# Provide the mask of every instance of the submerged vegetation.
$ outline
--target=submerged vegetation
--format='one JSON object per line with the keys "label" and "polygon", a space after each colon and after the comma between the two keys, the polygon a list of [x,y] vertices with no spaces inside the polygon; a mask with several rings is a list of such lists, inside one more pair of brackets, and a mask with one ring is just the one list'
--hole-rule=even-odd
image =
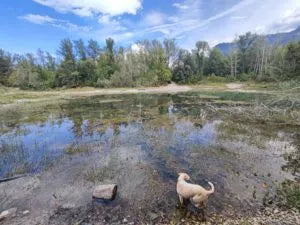
{"label": "submerged vegetation", "polygon": [[174,40],[167,39],[162,42],[155,40],[138,42],[130,48],[124,48],[116,45],[113,39],[107,38],[106,43],[102,48],[96,40],[90,40],[87,44],[80,40],[72,41],[68,39],[62,40],[57,52],[58,58],[39,49],[36,54],[14,55],[0,49],[0,84],[25,89],[46,89],[62,87],[78,87],[82,86],[105,87],[134,87],[163,85],[171,81],[183,84],[193,84],[201,82],[251,81],[264,82],[274,82],[276,88],[299,87],[300,65],[300,43],[291,43],[285,46],[270,45],[264,36],[248,33],[238,37],[235,42],[235,48],[227,55],[222,54],[218,48],[211,48],[206,41],[199,41],[191,51],[179,48]]}

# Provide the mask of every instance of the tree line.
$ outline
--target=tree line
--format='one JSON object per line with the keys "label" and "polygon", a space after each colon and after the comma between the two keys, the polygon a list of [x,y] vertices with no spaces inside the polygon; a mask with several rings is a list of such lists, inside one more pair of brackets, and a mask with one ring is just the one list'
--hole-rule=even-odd
{"label": "tree line", "polygon": [[9,53],[0,49],[0,84],[25,89],[43,89],[65,87],[91,86],[104,88],[109,87],[133,87],[162,85],[172,81],[183,84],[196,83],[200,82],[207,77],[212,77],[217,80],[237,80],[246,81],[250,80],[261,81],[273,81],[300,80],[300,42],[292,43],[284,46],[276,45],[270,45],[266,37],[251,33],[247,33],[235,39],[235,48],[226,56],[217,48],[211,48],[207,42],[199,40],[191,51],[179,48],[176,44],[175,40],[167,39],[161,42],[157,40],[137,42],[133,48],[126,48],[116,46],[114,40],[110,38],[106,39],[105,44],[102,48],[96,40],[89,40],[87,44],[81,39],[73,41],[66,39],[61,41],[56,57],[40,49],[34,54],[30,53],[22,55]]}

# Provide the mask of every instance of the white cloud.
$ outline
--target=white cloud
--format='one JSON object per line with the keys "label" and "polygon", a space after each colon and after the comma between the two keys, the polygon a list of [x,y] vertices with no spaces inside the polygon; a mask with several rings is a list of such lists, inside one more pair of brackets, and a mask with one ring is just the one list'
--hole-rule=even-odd
{"label": "white cloud", "polygon": [[39,24],[52,23],[56,20],[55,19],[48,16],[45,16],[33,14],[28,14],[22,17],[19,17],[26,20],[32,23]]}
{"label": "white cloud", "polygon": [[146,15],[143,21],[142,22],[142,23],[147,25],[150,26],[155,26],[160,25],[164,23],[166,18],[165,14],[155,11],[153,11],[147,14]]}
{"label": "white cloud", "polygon": [[179,22],[180,18],[176,16],[169,16],[168,19],[171,23],[174,23]]}
{"label": "white cloud", "polygon": [[246,16],[231,16],[230,19],[235,20],[243,20],[247,18]]}
{"label": "white cloud", "polygon": [[[203,20],[200,20],[196,17],[190,18],[191,14],[191,12],[187,11],[183,14],[181,16],[182,19],[177,22],[173,23],[165,24],[146,29],[146,32],[155,32],[163,30],[169,30],[168,34],[169,33],[172,34],[172,37],[175,37],[184,33],[198,29],[199,29],[206,26],[215,21],[225,17],[237,11],[251,3],[255,1],[256,0],[244,0],[228,9],[208,18]],[[194,8],[194,12],[198,12],[199,8]]]}
{"label": "white cloud", "polygon": [[145,46],[141,44],[137,43],[133,44],[131,46],[131,51],[135,53],[143,52],[145,48]]}
{"label": "white cloud", "polygon": [[[177,9],[169,15],[166,11],[147,11],[142,13],[142,19],[136,20],[140,17],[123,17],[122,15],[126,13],[134,15],[138,10],[142,8],[142,0],[32,0],[43,5],[51,7],[60,12],[69,12],[80,16],[91,17],[98,20],[99,24],[92,29],[88,27],[76,25],[67,21],[55,19],[47,16],[34,15],[30,14],[23,18],[33,23],[40,24],[47,24],[67,30],[89,30],[89,32],[80,32],[88,38],[104,39],[110,37],[127,44],[138,39],[150,38],[176,38],[180,46],[191,49],[197,40],[206,40],[212,45],[225,41],[232,40],[238,35],[248,31],[262,33],[271,33],[289,31],[300,25],[300,0],[287,0],[283,1],[271,0],[241,0],[227,1],[228,3],[217,4],[220,0],[216,1],[198,0],[183,0],[173,4],[168,3]],[[230,6],[229,2],[234,3]]]}
{"label": "white cloud", "polygon": [[287,32],[291,31],[300,26],[300,7],[293,10],[286,10],[277,21],[272,24],[264,29],[264,31],[268,33]]}
{"label": "white cloud", "polygon": [[70,31],[75,32],[73,31],[85,33],[90,31],[92,29],[89,27],[85,26],[81,26],[77,25],[65,20],[61,20],[50,17],[46,15],[31,14],[27,14],[27,15],[20,17],[19,18],[35,24],[43,25],[45,24],[62,29],[68,31]]}
{"label": "white cloud", "polygon": [[188,9],[189,7],[190,6],[183,4],[179,3],[175,3],[174,2],[173,7],[175,7],[179,9]]}
{"label": "white cloud", "polygon": [[[192,48],[197,40],[206,40],[212,45],[225,41],[233,40],[238,35],[250,31],[264,34],[269,33],[291,31],[300,25],[300,0],[287,0],[278,2],[275,0],[241,0],[225,9],[212,1],[208,2],[204,0],[186,0],[179,4],[176,3],[172,5],[180,10],[172,15],[167,16],[165,23],[147,27],[143,30],[139,30],[136,35],[139,36],[146,36],[150,33],[155,33],[160,32],[162,37],[181,39],[178,43],[183,47],[188,48]],[[215,14],[208,12],[208,5],[214,9]]]}
{"label": "white cloud", "polygon": [[118,18],[113,18],[108,15],[104,15],[100,16],[98,20],[99,24],[103,25],[102,26],[102,28],[109,28],[110,30],[115,32],[116,31],[123,31],[127,30],[126,27],[122,26]]}
{"label": "white cloud", "polygon": [[99,20],[98,20],[100,24],[109,24],[113,21],[111,21],[111,17],[108,15],[103,15],[99,17]]}
{"label": "white cloud", "polygon": [[32,0],[45,6],[51,7],[60,12],[66,13],[70,12],[83,17],[88,17],[100,14],[106,14],[112,16],[122,15],[126,13],[131,14],[136,14],[137,10],[142,7],[142,0],[85,0]]}

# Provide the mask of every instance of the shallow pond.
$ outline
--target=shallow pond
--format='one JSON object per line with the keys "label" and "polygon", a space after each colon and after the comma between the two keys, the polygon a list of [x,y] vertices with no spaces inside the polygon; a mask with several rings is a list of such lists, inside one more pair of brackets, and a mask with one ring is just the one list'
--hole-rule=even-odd
{"label": "shallow pond", "polygon": [[[259,120],[249,121],[241,109],[252,108],[255,103],[271,100],[273,95],[249,93],[188,92],[179,94],[156,94],[101,96],[85,97],[60,101],[55,104],[33,105],[22,105],[1,113],[0,162],[0,179],[20,174],[30,175],[10,182],[0,183],[0,211],[13,207],[23,210],[29,209],[32,213],[30,218],[22,219],[30,223],[70,224],[86,220],[96,220],[111,223],[118,221],[151,221],[180,219],[198,214],[197,210],[189,205],[189,210],[177,209],[176,182],[178,172],[187,172],[195,182],[209,189],[208,180],[215,184],[216,193],[210,197],[207,207],[208,213],[225,214],[231,216],[253,212],[260,206],[272,204],[278,185],[285,180],[296,180],[299,176],[299,165],[292,160],[299,154],[300,127],[278,123],[270,123]],[[92,200],[91,193],[95,185],[104,183],[118,183],[118,196],[111,204],[104,204]]]}

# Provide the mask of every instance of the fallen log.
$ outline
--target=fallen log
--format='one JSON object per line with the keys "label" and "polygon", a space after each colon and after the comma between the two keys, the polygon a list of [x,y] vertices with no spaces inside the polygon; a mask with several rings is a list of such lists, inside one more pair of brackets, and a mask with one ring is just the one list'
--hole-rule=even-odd
{"label": "fallen log", "polygon": [[96,187],[95,188],[93,192],[93,198],[103,200],[114,200],[115,197],[117,192],[117,185],[115,184],[111,184],[107,185],[100,185]]}

